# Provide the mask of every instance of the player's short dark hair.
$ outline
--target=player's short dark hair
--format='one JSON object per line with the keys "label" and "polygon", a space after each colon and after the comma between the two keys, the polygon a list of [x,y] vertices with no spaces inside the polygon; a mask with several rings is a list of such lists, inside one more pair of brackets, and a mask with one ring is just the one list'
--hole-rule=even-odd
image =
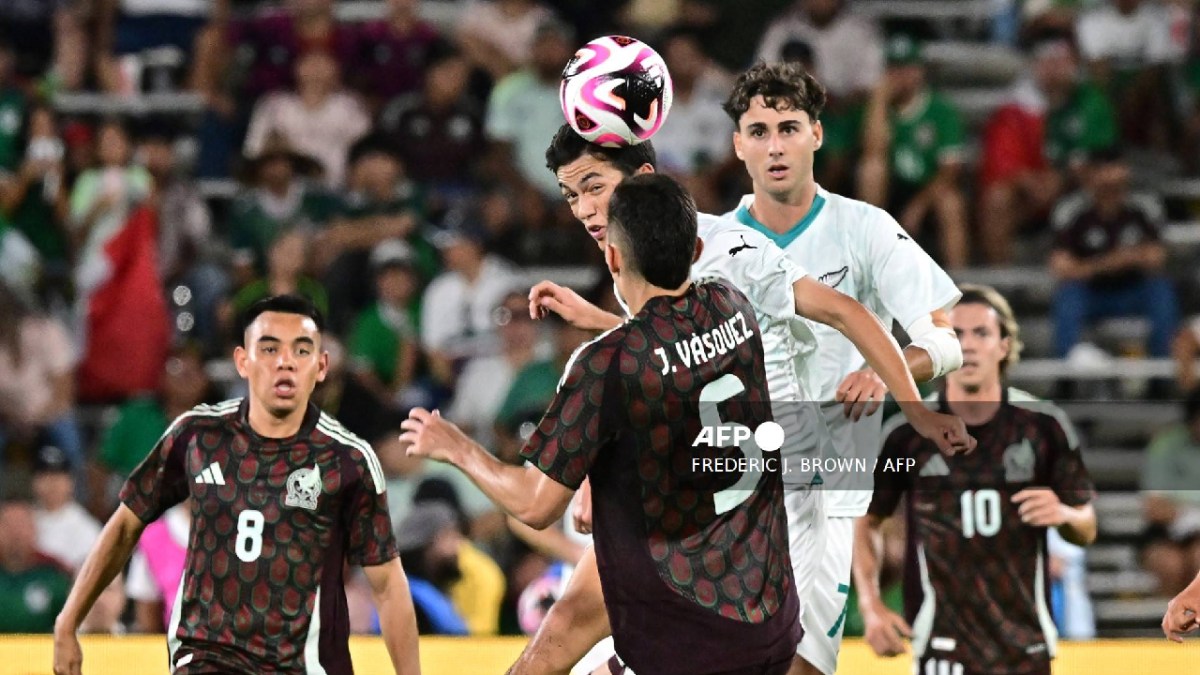
{"label": "player's short dark hair", "polygon": [[653,167],[657,167],[655,150],[649,140],[636,145],[620,147],[605,147],[589,142],[578,134],[568,125],[564,124],[559,128],[545,154],[547,168],[554,174],[562,167],[586,155],[613,164],[624,176],[631,176],[643,165],[648,164]]}
{"label": "player's short dark hair", "polygon": [[812,122],[817,121],[826,103],[826,92],[824,87],[798,63],[786,62],[770,64],[760,61],[738,77],[733,88],[723,107],[736,126],[740,125],[740,119],[749,109],[754,98],[762,96],[766,106],[776,110],[793,110],[806,112]]}
{"label": "player's short dark hair", "polygon": [[695,204],[688,192],[677,181],[663,174],[647,173],[625,179],[615,189],[609,204],[609,236],[631,262],[636,272],[649,283],[660,288],[675,289],[689,278],[697,237],[697,217]]}
{"label": "player's short dark hair", "polygon": [[962,295],[957,305],[978,304],[991,308],[997,316],[1001,338],[1008,338],[1010,342],[1008,355],[1000,365],[1000,371],[1003,376],[1011,366],[1016,364],[1019,360],[1023,345],[1020,335],[1020,328],[1010,304],[1004,296],[991,286],[972,284],[963,284],[958,287]]}
{"label": "player's short dark hair", "polygon": [[263,313],[272,312],[301,315],[312,319],[318,330],[323,332],[325,324],[324,317],[318,308],[306,297],[296,294],[284,294],[264,298],[254,303],[247,308],[242,315],[238,331],[243,335],[252,323]]}

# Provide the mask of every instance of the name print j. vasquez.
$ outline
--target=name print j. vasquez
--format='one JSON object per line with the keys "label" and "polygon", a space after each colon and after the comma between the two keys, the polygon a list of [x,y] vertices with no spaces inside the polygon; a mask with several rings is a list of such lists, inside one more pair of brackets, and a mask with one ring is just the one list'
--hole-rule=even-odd
{"label": "name print j. vasquez", "polygon": [[[754,335],[754,331],[748,324],[742,312],[739,312],[732,317],[709,331],[675,343],[675,349],[678,357],[687,369],[713,359],[719,355],[723,355],[736,348]],[[654,350],[663,362],[662,374],[665,375],[673,370],[666,350],[659,347]]]}

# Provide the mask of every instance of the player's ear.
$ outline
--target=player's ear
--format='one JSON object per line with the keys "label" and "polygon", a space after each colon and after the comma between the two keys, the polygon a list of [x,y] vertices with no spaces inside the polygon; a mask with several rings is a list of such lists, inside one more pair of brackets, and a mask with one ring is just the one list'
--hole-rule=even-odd
{"label": "player's ear", "polygon": [[815,120],[812,125],[814,140],[814,150],[819,149],[823,142],[823,125],[819,120]]}
{"label": "player's ear", "polygon": [[319,382],[323,382],[326,378],[329,368],[329,352],[326,350],[321,350],[318,361],[318,371],[316,381]]}
{"label": "player's ear", "polygon": [[736,157],[740,160],[744,161],[742,146],[742,138],[739,131],[735,130],[732,135],[733,137],[733,145]]}
{"label": "player's ear", "polygon": [[701,238],[697,237],[694,252],[693,263],[697,262],[700,258],[704,247],[704,243]]}
{"label": "player's ear", "polygon": [[644,163],[635,170],[634,175],[638,175],[650,173],[654,173],[655,171],[653,164],[648,163]]}
{"label": "player's ear", "polygon": [[1007,360],[1011,350],[1012,341],[1011,337],[1005,337],[1000,340],[1000,347],[1002,354],[1001,356],[1002,360]]}
{"label": "player's ear", "polygon": [[233,356],[235,365],[238,373],[243,379],[248,378],[248,370],[247,361],[249,356],[247,351],[243,346],[239,345],[235,347]]}
{"label": "player's ear", "polygon": [[605,243],[604,254],[606,265],[611,275],[616,276],[620,273],[620,258],[619,251],[610,243]]}

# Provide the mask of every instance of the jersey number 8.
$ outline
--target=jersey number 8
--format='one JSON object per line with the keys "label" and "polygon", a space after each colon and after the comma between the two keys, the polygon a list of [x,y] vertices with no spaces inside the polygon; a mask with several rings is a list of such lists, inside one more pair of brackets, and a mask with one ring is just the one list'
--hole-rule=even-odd
{"label": "jersey number 8", "polygon": [[237,536],[235,548],[237,556],[242,562],[251,563],[257,560],[261,554],[262,548],[262,538],[265,521],[263,514],[259,510],[250,509],[241,512],[238,517],[237,530]]}

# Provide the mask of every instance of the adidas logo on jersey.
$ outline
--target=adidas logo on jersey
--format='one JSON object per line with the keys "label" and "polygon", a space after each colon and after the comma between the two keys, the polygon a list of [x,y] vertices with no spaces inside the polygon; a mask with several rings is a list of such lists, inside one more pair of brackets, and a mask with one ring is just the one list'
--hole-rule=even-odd
{"label": "adidas logo on jersey", "polygon": [[213,462],[210,466],[197,475],[194,482],[198,484],[206,484],[224,486],[226,483],[221,469],[218,463]]}
{"label": "adidas logo on jersey", "polygon": [[922,468],[919,473],[919,477],[933,477],[949,475],[950,471],[942,455],[938,454],[933,456]]}

